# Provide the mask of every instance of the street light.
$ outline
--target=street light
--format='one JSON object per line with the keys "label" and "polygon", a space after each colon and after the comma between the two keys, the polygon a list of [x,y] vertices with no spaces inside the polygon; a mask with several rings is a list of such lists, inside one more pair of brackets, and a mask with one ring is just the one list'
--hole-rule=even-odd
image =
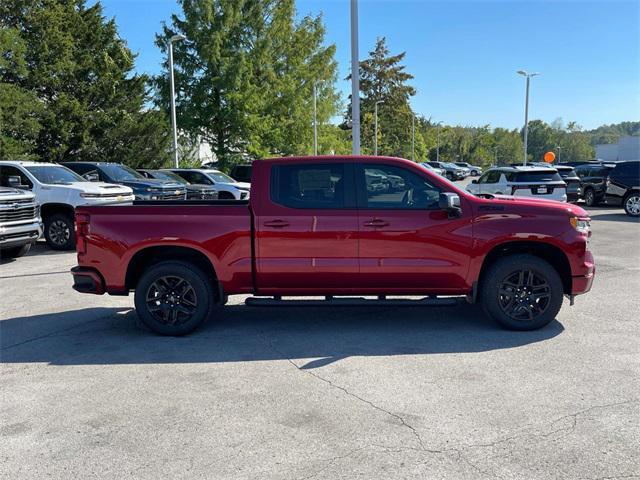
{"label": "street light", "polygon": [[559,145],[557,145],[556,148],[558,151],[558,156],[557,161],[558,165],[560,163],[561,149],[562,147]]}
{"label": "street light", "polygon": [[384,103],[384,101],[380,100],[375,102],[375,106],[374,108],[375,112],[374,117],[374,155],[377,156],[378,154],[378,105]]}
{"label": "street light", "polygon": [[441,123],[443,122],[439,122],[435,125],[437,125],[437,150],[436,152],[437,156],[436,161],[439,162],[439,157],[440,141],[440,137]]}
{"label": "street light", "polygon": [[412,111],[412,161],[416,162],[415,161],[415,113],[414,115]]}
{"label": "street light", "polygon": [[317,82],[314,82],[313,85],[313,153],[316,157],[318,153],[318,147],[317,124]]}
{"label": "street light", "polygon": [[171,37],[169,41],[169,59],[170,81],[170,94],[171,116],[173,135],[174,167],[179,168],[178,154],[177,131],[175,103],[174,67],[173,64],[173,43],[179,41],[186,40],[185,35],[177,34]]}
{"label": "street light", "polygon": [[537,72],[529,73],[523,70],[520,70],[516,72],[526,78],[525,112],[524,137],[524,160],[523,162],[525,166],[527,162],[527,152],[528,130],[528,115],[529,93],[530,79],[535,76],[540,75]]}
{"label": "street light", "polygon": [[358,32],[358,5],[357,0],[351,0],[351,69],[352,91],[351,95],[352,105],[352,151],[353,155],[360,155],[360,109],[359,86]]}

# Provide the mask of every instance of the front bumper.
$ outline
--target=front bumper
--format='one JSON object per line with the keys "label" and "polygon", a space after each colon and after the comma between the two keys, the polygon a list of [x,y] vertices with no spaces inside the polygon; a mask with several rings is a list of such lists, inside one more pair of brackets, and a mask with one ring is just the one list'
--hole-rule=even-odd
{"label": "front bumper", "polygon": [[586,273],[582,275],[572,277],[572,284],[571,295],[577,295],[584,294],[590,291],[595,275],[596,268],[593,255],[588,249],[585,254],[584,266],[586,270]]}
{"label": "front bumper", "polygon": [[43,230],[41,221],[31,222],[31,223],[16,225],[8,225],[0,226],[0,247],[4,248],[24,245],[30,243],[35,243],[42,234]]}
{"label": "front bumper", "polygon": [[100,295],[105,294],[105,287],[104,280],[100,274],[93,268],[76,266],[70,270],[74,280],[73,289],[81,293],[86,293]]}

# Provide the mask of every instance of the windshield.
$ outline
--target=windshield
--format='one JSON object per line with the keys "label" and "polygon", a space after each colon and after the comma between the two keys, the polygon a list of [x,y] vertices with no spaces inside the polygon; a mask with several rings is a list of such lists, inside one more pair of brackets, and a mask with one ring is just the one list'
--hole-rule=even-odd
{"label": "windshield", "polygon": [[238,183],[234,179],[221,172],[215,171],[207,171],[206,174],[216,182],[225,183]]}
{"label": "windshield", "polygon": [[106,175],[115,181],[145,180],[146,178],[134,170],[128,167],[123,165],[113,164],[104,164],[99,166],[106,174]]}
{"label": "windshield", "polygon": [[86,182],[86,180],[71,170],[63,166],[55,166],[50,165],[46,166],[31,166],[26,168],[29,172],[35,176],[38,181],[44,184],[68,184],[74,182]]}
{"label": "windshield", "polygon": [[176,174],[172,172],[160,171],[152,171],[153,178],[157,179],[170,181],[174,181],[181,184],[186,185],[190,183],[183,178]]}

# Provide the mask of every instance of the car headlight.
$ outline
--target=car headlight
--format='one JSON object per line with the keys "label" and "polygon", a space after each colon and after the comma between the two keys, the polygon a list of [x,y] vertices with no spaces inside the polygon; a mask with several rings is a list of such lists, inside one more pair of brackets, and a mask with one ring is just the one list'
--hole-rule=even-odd
{"label": "car headlight", "polygon": [[571,217],[570,222],[574,229],[583,234],[589,236],[590,234],[590,218]]}
{"label": "car headlight", "polygon": [[100,198],[101,196],[100,194],[90,193],[85,193],[83,192],[79,195],[83,198]]}

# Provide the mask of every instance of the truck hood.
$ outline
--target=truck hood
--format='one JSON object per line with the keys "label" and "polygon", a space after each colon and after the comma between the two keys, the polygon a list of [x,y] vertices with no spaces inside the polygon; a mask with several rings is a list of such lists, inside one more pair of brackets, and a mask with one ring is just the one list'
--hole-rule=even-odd
{"label": "truck hood", "polygon": [[184,190],[185,186],[177,182],[152,179],[147,180],[131,181],[123,181],[122,184],[134,189],[142,189],[151,188],[161,190],[173,190],[177,189]]}
{"label": "truck hood", "polygon": [[226,183],[220,182],[216,182],[216,185],[226,186],[230,187],[234,187],[239,189],[242,190],[250,190],[251,184],[249,183],[244,182]]}
{"label": "truck hood", "polygon": [[81,193],[102,194],[121,194],[126,195],[132,193],[131,189],[125,186],[112,184],[101,182],[90,182],[73,182],[65,184],[49,184],[45,187],[56,190],[68,190],[70,189],[75,190]]}
{"label": "truck hood", "polygon": [[540,207],[545,209],[554,210],[558,212],[562,212],[571,216],[586,217],[590,216],[585,210],[577,205],[569,203],[546,199],[530,197],[517,197],[505,195],[496,195],[492,198],[488,199],[483,199],[488,205],[503,206],[507,209],[510,207]]}
{"label": "truck hood", "polygon": [[7,187],[0,187],[0,200],[11,199],[24,199],[33,198],[34,194],[28,191],[24,190]]}

